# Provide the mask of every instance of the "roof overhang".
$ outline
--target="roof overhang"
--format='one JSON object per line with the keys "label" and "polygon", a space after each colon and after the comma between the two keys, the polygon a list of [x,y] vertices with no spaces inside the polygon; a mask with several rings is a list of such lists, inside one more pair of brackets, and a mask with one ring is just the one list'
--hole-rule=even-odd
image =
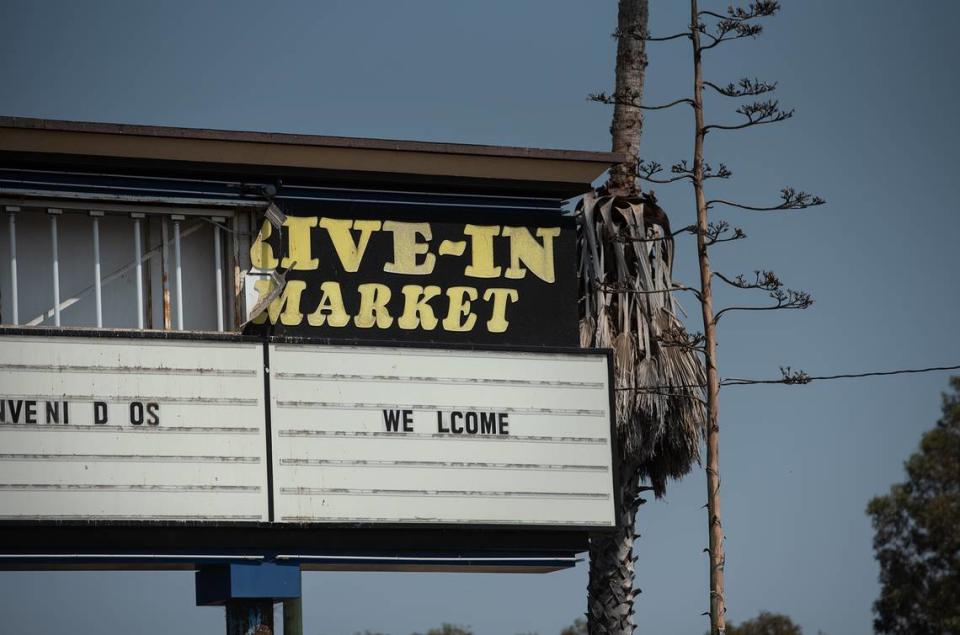
{"label": "roof overhang", "polygon": [[10,117],[0,117],[0,153],[7,155],[77,157],[112,160],[267,168],[272,172],[293,171],[298,174],[347,174],[374,179],[384,175],[404,175],[407,181],[448,179],[486,180],[512,183],[514,187],[527,183],[535,190],[547,189],[572,195],[584,192],[607,168],[624,158],[617,153],[341,137],[82,122]]}

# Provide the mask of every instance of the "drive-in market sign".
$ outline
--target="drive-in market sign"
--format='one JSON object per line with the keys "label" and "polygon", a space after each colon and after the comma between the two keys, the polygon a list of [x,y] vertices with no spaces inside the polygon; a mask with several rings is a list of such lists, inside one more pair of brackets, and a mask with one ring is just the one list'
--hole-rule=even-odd
{"label": "drive-in market sign", "polygon": [[[267,310],[253,320],[262,329],[269,324],[270,333],[322,339],[353,339],[536,346],[577,346],[575,231],[573,220],[560,215],[559,207],[552,212],[523,213],[471,209],[415,208],[409,210],[352,202],[348,204],[314,201],[284,204],[285,221],[278,228],[265,220],[250,253],[255,272],[285,271],[285,286]],[[259,298],[267,296],[276,284],[266,276],[252,282]]]}

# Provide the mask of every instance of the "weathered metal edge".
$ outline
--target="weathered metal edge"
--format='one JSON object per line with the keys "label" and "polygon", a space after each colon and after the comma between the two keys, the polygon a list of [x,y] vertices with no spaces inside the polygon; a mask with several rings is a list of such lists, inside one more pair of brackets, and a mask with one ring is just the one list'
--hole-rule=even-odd
{"label": "weathered metal edge", "polygon": [[0,128],[27,129],[188,139],[328,147],[430,153],[585,162],[607,165],[624,161],[625,157],[619,153],[609,152],[453,143],[283,133],[196,128],[92,122],[4,116],[0,116]]}

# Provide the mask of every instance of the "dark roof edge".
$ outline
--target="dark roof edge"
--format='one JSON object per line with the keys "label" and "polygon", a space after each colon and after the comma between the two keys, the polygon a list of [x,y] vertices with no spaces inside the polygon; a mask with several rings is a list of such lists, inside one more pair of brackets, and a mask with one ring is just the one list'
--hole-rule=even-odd
{"label": "dark roof edge", "polygon": [[277,133],[127,124],[88,122],[4,116],[0,115],[0,128],[33,129],[56,131],[189,139],[346,148],[516,158],[587,162],[609,165],[623,161],[625,157],[619,153],[503,146],[363,138],[285,133]]}

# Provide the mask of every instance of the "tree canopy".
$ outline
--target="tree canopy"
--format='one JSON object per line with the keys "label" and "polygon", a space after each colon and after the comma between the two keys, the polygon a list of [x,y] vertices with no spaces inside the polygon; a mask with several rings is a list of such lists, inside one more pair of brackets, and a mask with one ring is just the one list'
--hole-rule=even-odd
{"label": "tree canopy", "polygon": [[[447,623],[443,623],[440,627],[430,629],[425,635],[473,635],[473,631],[466,627]],[[420,635],[419,633],[415,633],[412,635]]]}
{"label": "tree canopy", "polygon": [[560,633],[560,635],[588,635],[587,623],[584,618],[578,618],[569,626],[564,628]]}
{"label": "tree canopy", "polygon": [[907,481],[891,487],[889,494],[872,499],[867,507],[875,532],[873,544],[880,569],[881,594],[874,604],[874,628],[877,633],[921,635],[960,633],[960,376],[951,379],[952,394],[943,395],[943,415],[934,428],[922,436],[919,449],[905,463]]}
{"label": "tree canopy", "polygon": [[763,611],[756,617],[737,625],[732,622],[727,622],[726,635],[802,635],[802,629],[786,615]]}

